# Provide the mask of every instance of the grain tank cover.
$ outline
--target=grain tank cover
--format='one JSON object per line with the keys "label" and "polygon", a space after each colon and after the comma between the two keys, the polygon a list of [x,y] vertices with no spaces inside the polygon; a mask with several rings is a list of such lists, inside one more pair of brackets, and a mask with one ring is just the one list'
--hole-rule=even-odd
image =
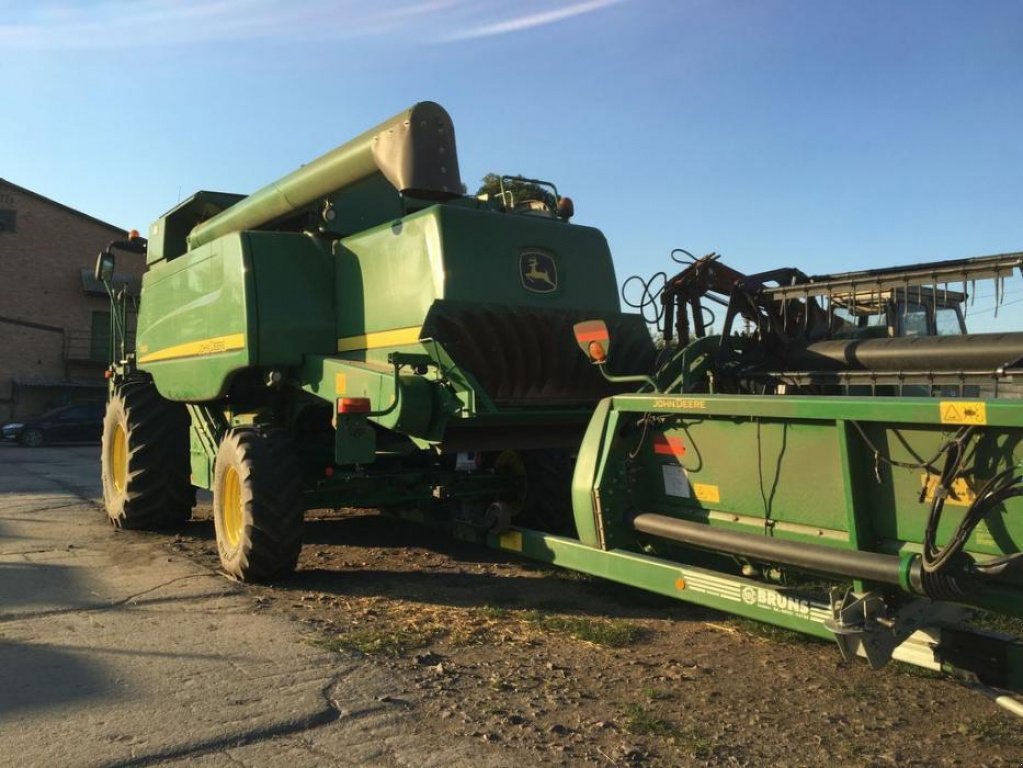
{"label": "grain tank cover", "polygon": [[461,195],[462,191],[452,121],[444,108],[433,102],[420,102],[244,199],[221,213],[194,228],[188,237],[188,246],[193,249],[227,233],[255,229],[272,223],[379,172],[400,193],[429,199],[442,200]]}

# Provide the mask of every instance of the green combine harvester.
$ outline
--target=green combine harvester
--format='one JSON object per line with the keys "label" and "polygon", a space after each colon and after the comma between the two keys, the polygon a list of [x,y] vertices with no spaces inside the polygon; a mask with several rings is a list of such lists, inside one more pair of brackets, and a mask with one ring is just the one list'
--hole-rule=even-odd
{"label": "green combine harvester", "polygon": [[[200,191],[153,223],[148,236],[112,243],[97,261],[97,277],[110,281],[116,248],[146,256],[135,349],[127,348],[125,297],[114,295],[117,347],[103,436],[102,475],[107,514],[117,528],[163,530],[189,520],[197,487],[212,490],[217,543],[224,571],[237,579],[263,581],[286,575],[297,565],[305,509],[354,507],[390,510],[401,519],[445,525],[462,538],[839,642],[842,652],[880,666],[894,657],[1015,690],[1023,689],[1023,647],[1017,639],[968,624],[971,614],[1023,618],[1022,406],[1023,334],[967,334],[963,318],[967,287],[988,278],[999,288],[1023,265],[1023,253],[811,277],[791,268],[747,277],[711,256],[693,260],[659,286],[643,283],[642,314],[622,313],[609,247],[599,230],[571,223],[572,204],[549,183],[505,176],[496,195],[467,196],[460,178],[452,122],[440,105],[422,102],[250,196]],[[655,346],[646,321],[657,322],[664,343]]]}

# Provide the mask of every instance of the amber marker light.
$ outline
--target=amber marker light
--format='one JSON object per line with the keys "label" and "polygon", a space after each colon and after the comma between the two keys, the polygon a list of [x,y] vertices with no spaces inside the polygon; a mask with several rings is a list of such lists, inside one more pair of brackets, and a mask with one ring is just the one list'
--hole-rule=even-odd
{"label": "amber marker light", "polygon": [[608,330],[605,322],[601,320],[577,322],[573,327],[573,333],[579,347],[592,363],[599,365],[604,364],[607,359],[610,339]]}
{"label": "amber marker light", "polygon": [[367,413],[371,410],[369,398],[356,398],[342,397],[337,400],[337,413],[341,414],[350,413]]}

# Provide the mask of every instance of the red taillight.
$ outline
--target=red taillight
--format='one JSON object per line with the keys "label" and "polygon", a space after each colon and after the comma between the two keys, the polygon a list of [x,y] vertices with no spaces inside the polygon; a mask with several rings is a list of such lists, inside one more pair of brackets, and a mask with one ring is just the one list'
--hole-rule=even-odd
{"label": "red taillight", "polygon": [[342,397],[337,400],[337,413],[341,414],[348,413],[369,413],[371,409],[370,399],[366,398],[354,398]]}
{"label": "red taillight", "polygon": [[686,453],[686,447],[682,439],[678,437],[660,434],[653,437],[653,448],[655,453],[661,455],[670,455],[678,457],[683,457]]}

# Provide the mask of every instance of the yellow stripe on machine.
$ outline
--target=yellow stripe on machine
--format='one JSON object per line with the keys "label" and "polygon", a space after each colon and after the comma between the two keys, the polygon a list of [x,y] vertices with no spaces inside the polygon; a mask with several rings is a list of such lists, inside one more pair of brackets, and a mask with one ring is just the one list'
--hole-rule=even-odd
{"label": "yellow stripe on machine", "polygon": [[418,343],[421,330],[420,326],[411,327],[382,331],[347,337],[339,338],[337,342],[337,352],[357,351]]}
{"label": "yellow stripe on machine", "polygon": [[146,354],[138,358],[139,364],[186,357],[201,356],[242,349],[245,347],[245,334],[238,333],[223,336],[210,338],[176,345]]}

